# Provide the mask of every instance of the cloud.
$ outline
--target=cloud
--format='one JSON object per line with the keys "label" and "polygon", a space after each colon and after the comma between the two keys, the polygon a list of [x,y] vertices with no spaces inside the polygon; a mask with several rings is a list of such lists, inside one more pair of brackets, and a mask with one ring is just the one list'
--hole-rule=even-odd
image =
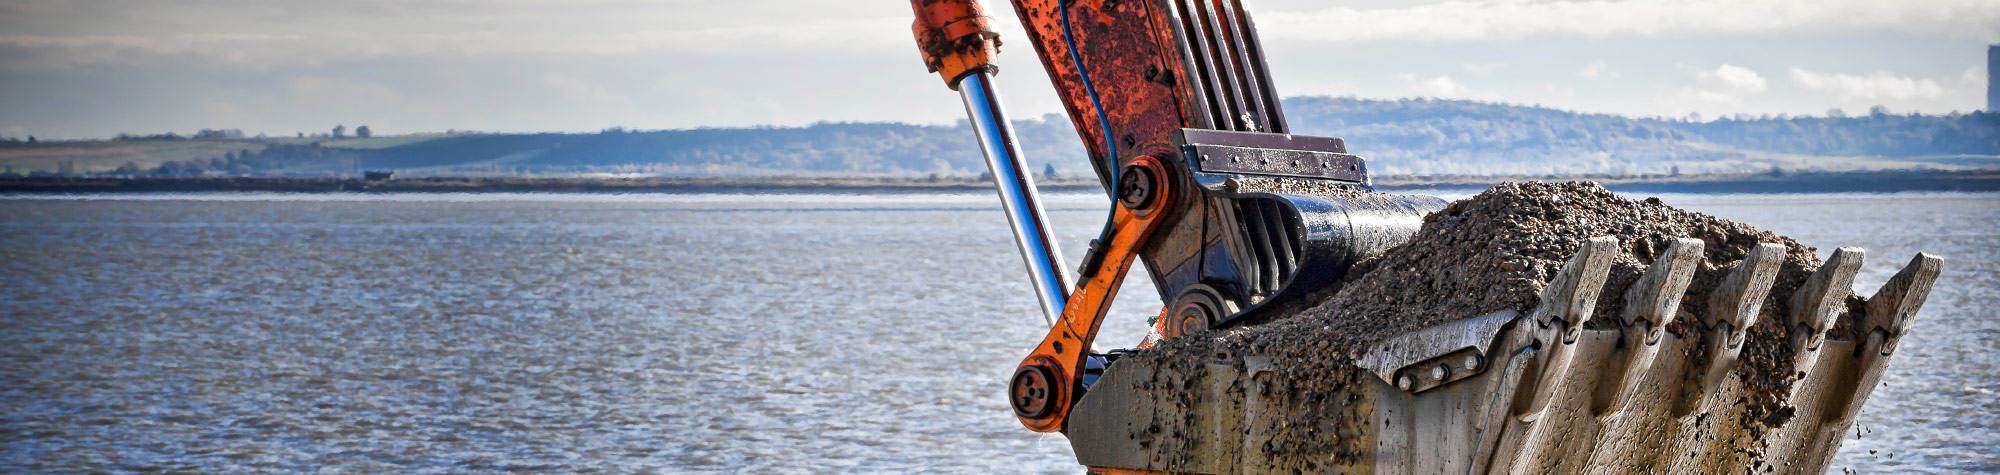
{"label": "cloud", "polygon": [[1817,92],[1834,94],[1843,100],[1870,100],[1889,99],[1900,100],[1937,98],[1945,91],[1936,80],[1898,75],[1887,71],[1878,71],[1864,75],[1815,72],[1792,66],[1789,71],[1795,83],[1800,86]]}
{"label": "cloud", "polygon": [[1689,88],[1682,91],[1678,96],[1679,98],[1712,105],[1735,106],[1743,103],[1742,96],[1722,92]]}
{"label": "cloud", "polygon": [[1483,62],[1481,63],[1466,63],[1462,65],[1462,69],[1468,73],[1481,76],[1489,75],[1493,72],[1506,67],[1508,65],[1503,62]]}
{"label": "cloud", "polygon": [[1415,75],[1406,73],[1397,75],[1404,80],[1413,83],[1408,91],[1413,94],[1426,97],[1465,97],[1470,96],[1471,91],[1463,84],[1446,75],[1442,75],[1425,79],[1419,78]]}
{"label": "cloud", "polygon": [[1602,60],[1598,60],[1577,71],[1577,75],[1587,79],[1596,79],[1608,77],[1616,77],[1618,74],[1609,71],[1608,64]]}
{"label": "cloud", "polygon": [[[1729,64],[1723,64],[1715,68],[1696,71],[1695,85],[1683,88],[1673,97],[1675,102],[1692,102],[1716,106],[1735,106],[1743,104],[1747,96],[1764,92],[1769,89],[1769,80],[1750,68]],[[1686,66],[1676,66],[1686,70]]]}
{"label": "cloud", "polygon": [[532,54],[614,56],[666,54],[777,55],[797,54],[836,55],[869,54],[904,49],[916,56],[909,30],[909,8],[884,4],[854,5],[774,0],[742,0],[730,2],[642,2],[623,0],[523,0],[406,2],[374,0],[328,0],[312,5],[246,0],[209,0],[193,5],[125,0],[12,0],[0,8],[0,16],[18,12],[19,18],[0,18],[0,68],[15,70],[58,70],[98,64],[152,64],[204,60],[237,67],[261,68],[281,64],[319,65],[344,61],[462,56],[505,57]]}
{"label": "cloud", "polygon": [[850,48],[890,48],[890,42],[876,36],[871,31],[907,31],[908,27],[892,21],[825,21],[791,25],[730,26],[679,30],[656,29],[575,33],[499,32],[476,31],[383,33],[324,31],[308,35],[242,34],[92,35],[63,36],[0,35],[0,51],[20,51],[22,56],[42,61],[41,66],[62,67],[95,64],[134,64],[169,56],[205,58],[233,65],[318,64],[341,61],[436,56],[501,56],[527,54],[584,55],[603,56],[672,53],[713,54],[791,52],[831,53]]}
{"label": "cloud", "polygon": [[1753,70],[1748,68],[1729,64],[1723,64],[1715,69],[1698,73],[1702,81],[1722,86],[1735,91],[1750,93],[1762,92],[1768,89],[1768,80]]}
{"label": "cloud", "polygon": [[1722,34],[1827,33],[1851,34],[1868,31],[1891,31],[1926,36],[2000,41],[2000,11],[1991,0],[1648,0],[1604,1],[1453,0],[1432,4],[1372,9],[1338,7],[1257,17],[1261,34],[1270,41],[1313,40],[1348,42],[1371,41],[1421,42],[1510,40],[1532,37],[1623,37],[1696,36]]}

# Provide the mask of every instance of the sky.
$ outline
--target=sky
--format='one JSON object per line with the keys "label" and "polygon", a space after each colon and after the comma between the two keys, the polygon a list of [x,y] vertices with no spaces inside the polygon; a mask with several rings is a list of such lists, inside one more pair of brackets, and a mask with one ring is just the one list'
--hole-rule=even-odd
{"label": "sky", "polygon": [[[467,130],[512,132],[796,125],[825,121],[890,121],[947,124],[964,114],[956,95],[923,69],[909,29],[913,13],[904,0],[279,0],[0,0],[0,136],[66,139],[216,128],[279,135],[367,125],[378,134]],[[1895,113],[1973,111],[1985,106],[1987,44],[2000,42],[2000,0],[1446,0],[1248,0],[1264,41],[1275,84],[1283,95],[1469,99],[1632,116],[1824,115],[1836,107],[1854,115],[1880,104]],[[1005,38],[1018,41],[1001,53],[998,84],[1017,119],[1059,112],[1059,103],[1009,7],[989,0]]]}

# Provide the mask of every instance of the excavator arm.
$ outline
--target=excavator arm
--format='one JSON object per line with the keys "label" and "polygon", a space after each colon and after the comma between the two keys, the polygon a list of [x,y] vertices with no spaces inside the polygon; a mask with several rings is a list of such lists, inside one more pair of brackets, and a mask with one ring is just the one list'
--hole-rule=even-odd
{"label": "excavator arm", "polygon": [[[1201,353],[1171,368],[1159,359],[1119,360],[1127,352],[1093,353],[1094,339],[1132,263],[1141,262],[1165,305],[1142,349],[1167,339],[1298,313],[1348,276],[1355,265],[1418,238],[1424,217],[1447,206],[1436,197],[1373,193],[1364,158],[1349,154],[1342,139],[1290,134],[1249,10],[1238,0],[1015,0],[1013,4],[1089,155],[1089,163],[1113,204],[1105,225],[1084,256],[1073,287],[993,82],[1001,39],[978,0],[913,0],[915,34],[926,65],[963,98],[1050,329],[1016,369],[1006,394],[1018,420],[1033,431],[1066,433],[1081,463],[1101,473],[1184,472],[1568,473],[1586,470],[1706,472],[1823,470],[1942,268],[1942,258],[1921,253],[1873,298],[1861,299],[1848,290],[1862,251],[1844,248],[1812,272],[1782,256],[1812,252],[1765,242],[1712,241],[1729,251],[1704,250],[1704,240],[1665,235],[1600,236],[1585,242],[1539,291],[1534,309],[1500,309],[1362,343],[1342,357],[1322,343],[1310,351],[1336,367],[1339,395],[1299,398],[1289,384],[1332,377],[1286,370],[1272,354]],[[1608,269],[1636,261],[1651,263],[1611,289]],[[1601,291],[1625,310],[1591,320]],[[1785,304],[1782,319],[1756,317],[1767,297]],[[1754,358],[1759,368],[1794,368],[1777,377],[1742,369]],[[1346,333],[1344,319],[1318,329],[1320,336]],[[1414,275],[1422,262],[1385,272]],[[1459,268],[1446,270],[1418,278],[1447,279]],[[1717,279],[1694,285],[1698,271]],[[1662,251],[1646,243],[1672,238]]]}
{"label": "excavator arm", "polygon": [[[1088,351],[1117,286],[1134,260],[1142,262],[1167,307],[1154,326],[1160,339],[1232,324],[1275,302],[1296,298],[1334,282],[1353,263],[1400,242],[1416,229],[1425,213],[1442,207],[1443,201],[1428,197],[1367,194],[1365,160],[1347,153],[1342,140],[1289,134],[1248,13],[1236,0],[1021,0],[1013,3],[1087,150],[1093,170],[1118,205],[1083,260],[1081,284],[1058,298],[1037,278],[1045,310],[1057,309],[1050,334],[1015,374],[1010,397],[1023,424],[1037,431],[1062,431],[1069,407],[1085,388]],[[976,126],[1004,131],[980,134],[1004,197],[1033,186],[1020,161],[991,86],[1000,41],[980,3],[970,0],[912,0],[918,21],[912,26],[927,65],[965,98]],[[1038,210],[1009,208],[1032,275],[1052,275],[1048,261],[1060,262]]]}

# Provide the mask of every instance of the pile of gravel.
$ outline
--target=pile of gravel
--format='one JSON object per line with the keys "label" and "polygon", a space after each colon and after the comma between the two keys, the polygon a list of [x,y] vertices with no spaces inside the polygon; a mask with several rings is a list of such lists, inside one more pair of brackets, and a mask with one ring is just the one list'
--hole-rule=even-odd
{"label": "pile of gravel", "polygon": [[1538,293],[1589,237],[1616,236],[1624,250],[1616,259],[1589,327],[1609,327],[1622,310],[1624,292],[1676,237],[1704,240],[1705,259],[1688,290],[1681,315],[1667,330],[1681,335],[1696,330],[1710,293],[1728,271],[1759,243],[1779,243],[1789,250],[1774,287],[1749,335],[1739,373],[1753,394],[1742,416],[1746,426],[1774,427],[1790,416],[1784,400],[1795,378],[1784,323],[1792,294],[1820,264],[1814,250],[1788,238],[1715,217],[1668,207],[1656,199],[1629,200],[1589,182],[1503,184],[1430,215],[1412,240],[1354,268],[1341,284],[1265,321],[1171,340],[1142,355],[1173,371],[1198,371],[1199,362],[1218,354],[1271,356],[1277,360],[1283,390],[1313,423],[1296,425],[1270,449],[1355,457],[1369,449],[1350,445],[1365,425],[1348,391],[1369,375],[1352,363],[1376,341],[1451,321],[1510,309],[1527,315],[1539,302]]}

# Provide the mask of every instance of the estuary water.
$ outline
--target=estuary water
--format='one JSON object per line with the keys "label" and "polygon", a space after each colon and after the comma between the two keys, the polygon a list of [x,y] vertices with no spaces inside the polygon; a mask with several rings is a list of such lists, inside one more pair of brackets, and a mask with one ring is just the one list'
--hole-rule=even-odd
{"label": "estuary water", "polygon": [[[870,471],[1079,473],[1064,439],[1022,430],[1001,398],[1004,380],[1044,330],[1002,217],[991,195],[395,195],[171,194],[167,195],[0,196],[0,472],[103,470],[283,471],[828,472]],[[1662,195],[1666,203],[1752,224],[1821,248],[1866,246],[1870,260],[1855,284],[1867,296],[1918,250],[1946,256],[1946,271],[1860,419],[1860,438],[1847,440],[1832,470],[2000,471],[2000,236],[2000,194],[1829,194],[1825,195]],[[1105,199],[1086,195],[1048,196],[1072,266],[1104,217]],[[1160,303],[1143,276],[1129,280],[1101,341],[1113,346],[1133,344]],[[1473,190],[1442,190],[1454,200]]]}

